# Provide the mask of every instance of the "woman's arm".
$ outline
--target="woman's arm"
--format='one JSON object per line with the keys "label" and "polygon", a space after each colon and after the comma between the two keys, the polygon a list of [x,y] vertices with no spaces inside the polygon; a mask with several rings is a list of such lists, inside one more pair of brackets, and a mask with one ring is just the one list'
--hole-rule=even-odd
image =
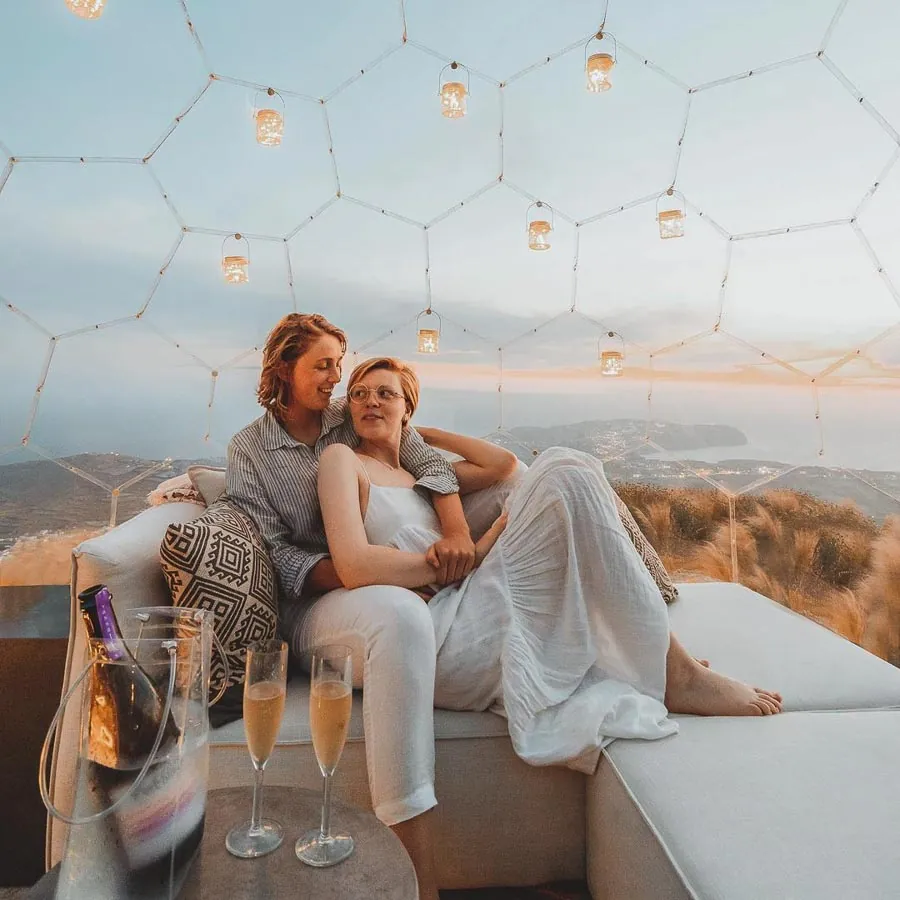
{"label": "woman's arm", "polygon": [[487,441],[437,429],[424,427],[417,429],[427,444],[432,446],[462,456],[463,460],[453,464],[462,495],[482,489],[510,478],[517,469],[517,456],[506,449]]}
{"label": "woman's arm", "polygon": [[308,581],[315,577],[314,572],[327,562],[327,554],[296,546],[289,540],[289,529],[270,502],[264,486],[249,455],[230,442],[227,450],[226,483],[226,495],[254,521],[269,551],[284,596],[298,600],[311,586]]}
{"label": "woman's arm", "polygon": [[387,584],[410,588],[417,588],[437,580],[437,570],[426,562],[425,555],[370,544],[364,528],[359,495],[359,461],[351,448],[341,444],[333,444],[326,448],[319,459],[318,490],[321,510],[331,555],[337,575],[348,589],[375,584]]}
{"label": "woman's arm", "polygon": [[476,545],[476,565],[480,565],[493,547],[506,527],[508,520],[508,513],[505,511],[501,513],[488,530],[479,540]]}

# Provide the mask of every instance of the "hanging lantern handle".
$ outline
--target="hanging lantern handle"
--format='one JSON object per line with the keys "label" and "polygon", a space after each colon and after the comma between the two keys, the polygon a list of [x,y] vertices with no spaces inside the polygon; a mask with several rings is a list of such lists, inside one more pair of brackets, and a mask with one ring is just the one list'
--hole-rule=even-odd
{"label": "hanging lantern handle", "polygon": [[585,45],[585,66],[587,62],[589,48],[592,41],[601,41],[606,38],[610,38],[613,42],[613,62],[617,63],[617,48],[618,50],[617,40],[611,32],[600,30],[587,41]]}
{"label": "hanging lantern handle", "polygon": [[[680,210],[682,214],[682,217],[686,217],[686,205],[683,194],[679,191],[675,190],[674,186],[670,186],[667,190],[658,195],[656,203],[657,218],[659,216],[660,210],[660,202],[665,197],[677,197],[680,204]],[[670,204],[668,208],[671,208],[671,202]]]}
{"label": "hanging lantern handle", "polygon": [[442,328],[442,323],[441,316],[429,306],[429,307],[419,313],[416,319],[416,327],[419,331],[419,321],[423,315],[431,316],[432,315],[436,316],[438,320],[438,332],[440,335]]}
{"label": "hanging lantern handle", "polygon": [[550,213],[550,220],[551,230],[555,227],[553,208],[548,204],[539,200],[534,202],[526,209],[526,232],[528,231],[531,221],[530,217],[530,212],[533,207],[536,207],[540,209],[547,209]]}
{"label": "hanging lantern handle", "polygon": [[461,69],[466,73],[466,95],[471,96],[470,87],[470,74],[468,69],[463,65],[453,60],[453,62],[446,64],[442,69],[439,75],[439,85],[438,94],[440,95],[444,82],[443,77],[444,72],[449,68],[454,71]]}
{"label": "hanging lantern handle", "polygon": [[246,253],[246,257],[249,264],[250,258],[250,245],[248,239],[240,233],[235,233],[232,235],[228,235],[223,239],[222,246],[222,256],[225,257],[225,245],[228,240],[232,239],[246,243],[247,248]]}
{"label": "hanging lantern handle", "polygon": [[625,343],[623,337],[619,333],[612,331],[607,331],[605,335],[602,335],[598,340],[598,357],[603,348],[602,345],[607,338],[618,338],[619,344],[624,352]]}
{"label": "hanging lantern handle", "polygon": [[255,117],[260,108],[261,108],[257,102],[257,98],[261,92],[266,94],[269,97],[277,97],[281,103],[283,113],[286,109],[286,104],[281,94],[276,90],[270,87],[266,89],[259,88],[254,95],[253,106],[253,116]]}

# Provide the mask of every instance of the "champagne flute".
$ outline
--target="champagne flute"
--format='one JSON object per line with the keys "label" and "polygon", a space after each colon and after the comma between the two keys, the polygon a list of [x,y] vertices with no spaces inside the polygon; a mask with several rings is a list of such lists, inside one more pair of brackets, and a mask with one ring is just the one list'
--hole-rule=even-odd
{"label": "champagne flute", "polygon": [[275,639],[256,642],[247,650],[243,705],[244,720],[249,751],[255,775],[251,821],[233,827],[226,837],[226,848],[231,854],[243,858],[253,858],[265,855],[277,849],[283,841],[283,828],[276,820],[261,818],[261,806],[264,769],[273,750],[283,715],[285,702],[288,647],[284,641]]}
{"label": "champagne flute", "polygon": [[295,853],[300,860],[311,866],[324,867],[335,865],[350,856],[354,848],[353,838],[347,834],[333,835],[330,829],[331,791],[332,777],[342,753],[347,735],[352,705],[352,651],[348,646],[328,645],[314,649],[311,676],[310,707],[310,725],[314,749],[324,780],[324,793],[320,828],[306,833],[296,842]]}

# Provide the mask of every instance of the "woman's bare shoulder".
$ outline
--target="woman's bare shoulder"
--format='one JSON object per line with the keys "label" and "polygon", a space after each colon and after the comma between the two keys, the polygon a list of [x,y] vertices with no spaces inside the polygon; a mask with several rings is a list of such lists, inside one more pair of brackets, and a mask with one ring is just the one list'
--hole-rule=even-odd
{"label": "woman's bare shoulder", "polygon": [[319,459],[320,468],[322,464],[337,465],[345,465],[352,464],[357,466],[361,464],[358,456],[352,448],[342,443],[333,443],[326,447],[321,453]]}

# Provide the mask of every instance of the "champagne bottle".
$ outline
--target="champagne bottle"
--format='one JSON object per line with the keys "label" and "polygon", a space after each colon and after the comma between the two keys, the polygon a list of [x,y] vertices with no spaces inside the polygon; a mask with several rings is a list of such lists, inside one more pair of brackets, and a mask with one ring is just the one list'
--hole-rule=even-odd
{"label": "champagne bottle", "polygon": [[[152,680],[138,663],[125,643],[112,604],[112,595],[105,585],[96,585],[78,594],[82,616],[89,638],[93,639],[92,647],[94,659],[100,663],[94,666],[91,674],[88,749],[88,759],[111,769],[134,769],[142,766],[151,752],[159,730],[165,705]],[[179,732],[170,711],[159,752],[163,753],[178,738]]]}
{"label": "champagne bottle", "polygon": [[95,585],[77,595],[95,663],[90,676],[86,780],[92,813],[115,806],[116,811],[98,823],[90,858],[107,893],[86,893],[81,896],[135,900],[169,900],[186,876],[190,863],[202,840],[205,814],[207,752],[205,740],[200,748],[192,738],[179,747],[180,732],[170,710],[156,757],[141,784],[134,788],[136,777],[150,755],[163,719],[165,697],[125,644],[112,604],[112,595],[105,585]]}

